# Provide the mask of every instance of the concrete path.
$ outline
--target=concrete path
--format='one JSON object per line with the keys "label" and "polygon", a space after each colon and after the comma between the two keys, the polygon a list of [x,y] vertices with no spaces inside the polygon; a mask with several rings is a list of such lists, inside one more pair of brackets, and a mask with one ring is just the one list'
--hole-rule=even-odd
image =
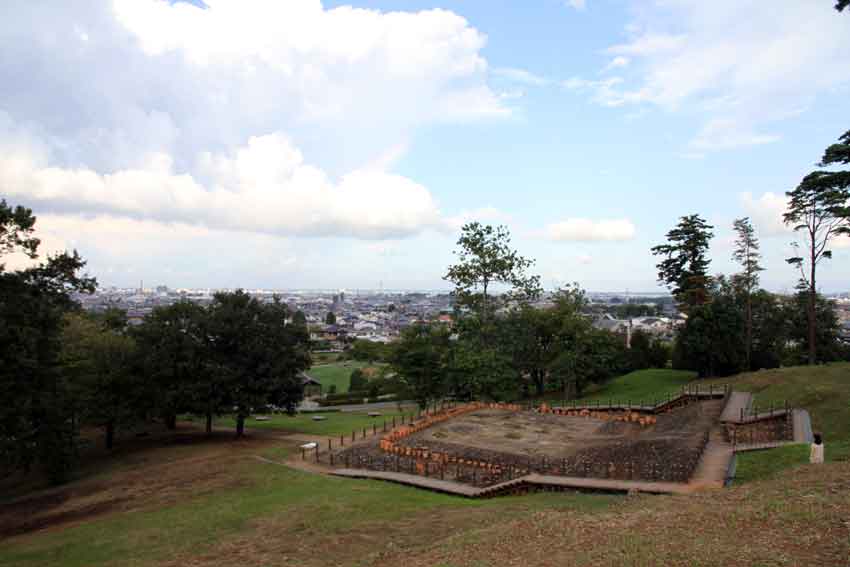
{"label": "concrete path", "polygon": [[741,418],[741,411],[743,409],[745,416],[752,405],[753,395],[747,392],[732,391],[728,400],[719,419],[720,422],[738,422]]}
{"label": "concrete path", "polygon": [[725,484],[730,462],[734,455],[732,444],[726,441],[721,427],[715,425],[709,433],[709,441],[705,448],[698,464],[691,477],[690,484],[700,487],[711,488],[722,488]]}

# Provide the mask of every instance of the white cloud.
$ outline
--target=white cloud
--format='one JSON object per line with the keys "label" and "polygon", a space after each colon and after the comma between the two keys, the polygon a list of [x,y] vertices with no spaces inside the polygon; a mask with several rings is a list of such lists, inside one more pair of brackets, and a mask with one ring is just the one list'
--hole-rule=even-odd
{"label": "white cloud", "polygon": [[766,144],[780,140],[779,136],[766,134],[759,134],[752,131],[750,126],[745,123],[741,124],[732,119],[716,118],[708,121],[690,143],[691,147],[698,150],[719,150]]}
{"label": "white cloud", "polygon": [[8,194],[48,209],[110,214],[227,229],[286,235],[326,236],[340,234],[362,238],[403,237],[438,224],[441,216],[428,190],[406,178],[372,168],[351,171],[335,183],[320,169],[305,163],[302,155],[282,133],[251,138],[246,146],[225,154],[202,153],[198,158],[197,172],[210,181],[206,187],[192,175],[174,173],[171,155],[152,154],[146,167],[101,174],[85,168],[72,169],[51,167],[30,155],[20,153],[0,156],[0,183]]}
{"label": "white cloud", "polygon": [[549,239],[555,241],[621,241],[633,239],[636,231],[634,224],[628,219],[594,220],[578,218],[572,218],[561,222],[550,224],[545,229],[545,236]]}
{"label": "white cloud", "polygon": [[586,9],[586,0],[566,0],[566,4],[574,9],[581,11]]}
{"label": "white cloud", "polygon": [[[790,241],[798,240],[792,226],[786,225],[783,220],[783,216],[788,206],[788,197],[783,194],[778,194],[771,192],[766,192],[756,198],[749,191],[740,195],[741,203],[746,213],[751,219],[760,236],[771,237],[787,237]],[[841,249],[850,248],[850,236],[837,236],[831,241],[830,248],[837,248]]]}
{"label": "white cloud", "polygon": [[512,82],[518,83],[530,86],[544,86],[550,83],[549,79],[542,77],[524,69],[504,67],[506,68],[496,68],[491,71],[495,76],[503,78]]}
{"label": "white cloud", "polygon": [[577,259],[581,265],[590,265],[593,261],[593,257],[589,255],[579,255]]}
{"label": "white cloud", "polygon": [[702,150],[724,150],[769,143],[778,140],[774,124],[809,107],[817,95],[848,83],[850,79],[850,20],[839,17],[816,2],[800,2],[796,0],[778,0],[767,10],[761,1],[720,0],[713,2],[682,0],[642,5],[637,17],[627,28],[629,39],[605,49],[606,54],[630,58],[630,74],[618,85],[592,84],[595,102],[606,105],[635,104],[657,105],[667,110],[694,113],[702,117],[704,124],[689,145]]}
{"label": "white cloud", "polygon": [[616,87],[625,81],[622,77],[617,76],[599,80],[589,80],[578,77],[572,77],[562,82],[564,89],[581,92],[588,92],[592,94],[592,98],[595,102],[604,106],[615,107],[624,105],[628,100]]}
{"label": "white cloud", "polygon": [[451,11],[387,12],[341,7],[327,10],[320,1],[210,0],[205,8],[162,0],[98,0],[75,5],[58,1],[14,3],[0,21],[0,165],[4,194],[50,212],[101,214],[168,223],[282,235],[336,235],[363,238],[403,237],[444,223],[429,190],[414,181],[391,172],[418,127],[436,122],[480,120],[511,115],[502,98],[487,86],[488,65],[481,53],[487,38]]}
{"label": "white cloud", "polygon": [[616,56],[603,68],[602,73],[610,71],[614,69],[627,67],[630,63],[631,60],[627,57],[623,56]]}
{"label": "white cloud", "polygon": [[741,203],[748,216],[753,220],[753,224],[760,234],[767,237],[792,235],[793,230],[783,223],[783,215],[787,209],[788,199],[784,194],[778,194],[771,192],[766,192],[756,198],[749,191],[740,195]]}

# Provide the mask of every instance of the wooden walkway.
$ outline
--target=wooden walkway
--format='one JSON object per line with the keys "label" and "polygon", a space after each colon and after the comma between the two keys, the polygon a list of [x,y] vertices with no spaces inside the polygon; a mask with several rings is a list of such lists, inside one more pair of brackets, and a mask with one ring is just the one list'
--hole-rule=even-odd
{"label": "wooden walkway", "polygon": [[466,484],[409,474],[386,471],[377,471],[362,469],[337,469],[330,473],[334,475],[351,478],[361,478],[383,480],[418,487],[449,494],[471,498],[487,497],[525,487],[542,487],[584,491],[620,493],[639,492],[658,494],[682,494],[692,492],[694,488],[687,484],[667,482],[653,482],[542,475],[534,473],[494,485],[482,488],[473,487]]}

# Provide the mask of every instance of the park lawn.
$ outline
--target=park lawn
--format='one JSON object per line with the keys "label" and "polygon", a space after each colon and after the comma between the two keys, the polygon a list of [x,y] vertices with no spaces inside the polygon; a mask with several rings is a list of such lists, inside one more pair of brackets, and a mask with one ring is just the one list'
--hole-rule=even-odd
{"label": "park lawn", "polygon": [[[93,488],[100,494],[115,491],[114,509],[84,519],[84,523],[61,525],[0,540],[0,567],[35,567],[60,565],[64,567],[183,565],[360,565],[389,550],[415,549],[452,534],[469,533],[495,516],[506,520],[538,510],[565,510],[588,513],[600,512],[622,498],[612,496],[569,494],[542,494],[507,499],[469,500],[387,483],[338,478],[299,471],[280,464],[258,461],[253,455],[283,459],[289,449],[277,443],[262,445],[254,441],[247,445],[229,441],[234,448],[225,453],[217,452],[208,461],[197,451],[162,465],[157,458],[157,448],[149,451],[145,463],[111,467],[111,474],[70,485],[63,489],[69,498],[59,506],[68,507],[78,502],[84,511]],[[208,476],[217,479],[214,489],[204,484]],[[121,499],[136,493],[136,499],[125,505]]]}
{"label": "park lawn", "polygon": [[[328,436],[350,435],[352,431],[362,432],[362,428],[368,428],[370,432],[373,425],[381,429],[385,420],[390,428],[393,416],[399,421],[402,415],[409,417],[416,414],[416,408],[408,406],[404,406],[402,411],[387,408],[376,410],[382,414],[378,417],[370,417],[367,411],[310,412],[290,416],[283,414],[275,414],[269,415],[269,421],[257,421],[254,417],[250,417],[245,421],[246,428],[255,429],[278,430],[294,433]],[[235,428],[235,420],[231,417],[223,417],[216,420],[216,425]],[[321,421],[313,420],[314,416],[326,417]]]}
{"label": "park lawn", "polygon": [[734,483],[750,482],[757,480],[775,477],[778,473],[787,469],[808,463],[810,448],[808,444],[795,444],[762,451],[739,452],[736,456],[737,460]]}
{"label": "park lawn", "polygon": [[336,393],[344,393],[349,391],[350,376],[353,371],[358,368],[380,367],[380,364],[369,364],[365,362],[355,361],[344,361],[318,365],[311,367],[306,373],[321,383],[323,393],[327,394],[331,386],[336,386]]}
{"label": "park lawn", "polygon": [[642,403],[651,404],[681,392],[683,386],[687,385],[696,377],[696,373],[690,371],[663,369],[645,369],[632,372],[613,379],[595,388],[589,388],[583,397],[579,399],[577,403],[598,402],[606,405],[610,401],[617,403]]}
{"label": "park lawn", "polygon": [[734,389],[753,392],[756,406],[765,408],[770,406],[783,407],[786,401],[791,406],[808,410],[811,416],[813,431],[823,433],[827,460],[850,460],[850,363],[832,363],[826,365],[789,367],[740,374],[733,377],[712,381],[719,383],[729,383]]}
{"label": "park lawn", "polygon": [[403,565],[407,567],[484,567],[505,565],[642,567],[657,566],[705,567],[724,566],[781,566],[832,567],[845,566],[850,555],[850,483],[850,462],[819,466],[807,465],[795,472],[722,490],[713,490],[678,496],[641,496],[627,498],[615,509],[592,515],[559,511],[540,511],[532,515],[484,526],[471,538],[464,535],[435,542],[423,552],[400,552],[385,559],[380,565]]}

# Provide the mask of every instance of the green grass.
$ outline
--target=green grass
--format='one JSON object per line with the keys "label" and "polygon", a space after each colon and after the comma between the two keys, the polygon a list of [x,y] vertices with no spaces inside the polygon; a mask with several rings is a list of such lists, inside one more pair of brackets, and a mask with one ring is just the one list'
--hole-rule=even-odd
{"label": "green grass", "polygon": [[359,368],[365,368],[370,366],[368,363],[356,361],[345,361],[319,365],[313,367],[307,371],[307,374],[320,382],[322,386],[323,393],[328,393],[329,389],[332,385],[336,387],[336,393],[344,393],[349,390],[350,376],[354,369]]}
{"label": "green grass", "polygon": [[[405,407],[403,413],[394,408],[378,410],[382,415],[378,417],[370,417],[366,411],[350,412],[336,412],[300,414],[293,416],[282,414],[269,415],[269,421],[257,421],[252,417],[246,420],[246,428],[265,429],[271,429],[297,433],[328,436],[350,435],[352,431],[361,432],[364,427],[368,428],[370,432],[373,424],[381,428],[385,419],[388,423],[388,428],[393,417],[400,419],[402,413],[408,417],[416,413],[415,408]],[[217,425],[228,427],[235,427],[235,420],[231,417],[223,417],[215,421]],[[318,421],[312,420],[314,416],[323,416],[326,420]]]}
{"label": "green grass", "polygon": [[637,371],[615,378],[595,389],[589,389],[579,402],[593,402],[608,403],[611,399],[615,403],[622,402],[641,403],[639,402],[650,403],[664,399],[669,395],[674,395],[680,392],[682,387],[692,381],[696,374],[689,371],[662,369],[646,369]]}
{"label": "green grass", "polygon": [[[246,461],[233,473],[241,479],[240,487],[221,490],[165,507],[114,514],[57,531],[37,533],[0,542],[0,566],[11,567],[61,566],[68,567],[151,565],[161,560],[188,555],[194,557],[208,553],[218,545],[239,542],[239,538],[248,538],[247,549],[263,547],[264,527],[277,539],[313,543],[348,533],[366,533],[377,540],[398,529],[395,524],[438,509],[441,516],[451,510],[493,509],[504,516],[543,507],[553,509],[600,510],[617,501],[617,497],[575,494],[526,496],[519,498],[478,501],[458,498],[388,483],[351,480],[301,472],[284,466]],[[339,563],[352,564],[356,558],[346,555]],[[467,523],[462,515],[445,521]]]}
{"label": "green grass", "polygon": [[736,483],[772,478],[779,472],[792,467],[807,463],[809,459],[809,444],[796,444],[767,450],[745,452],[737,454],[737,465],[735,476]]}
{"label": "green grass", "polygon": [[[811,415],[813,431],[823,433],[826,460],[850,460],[850,363],[834,363],[826,365],[792,367],[745,373],[729,378],[711,381],[715,383],[730,383],[734,389],[752,392],[759,407],[775,406],[780,407],[787,401],[790,406],[807,409]],[[769,453],[760,458],[769,459]]]}

